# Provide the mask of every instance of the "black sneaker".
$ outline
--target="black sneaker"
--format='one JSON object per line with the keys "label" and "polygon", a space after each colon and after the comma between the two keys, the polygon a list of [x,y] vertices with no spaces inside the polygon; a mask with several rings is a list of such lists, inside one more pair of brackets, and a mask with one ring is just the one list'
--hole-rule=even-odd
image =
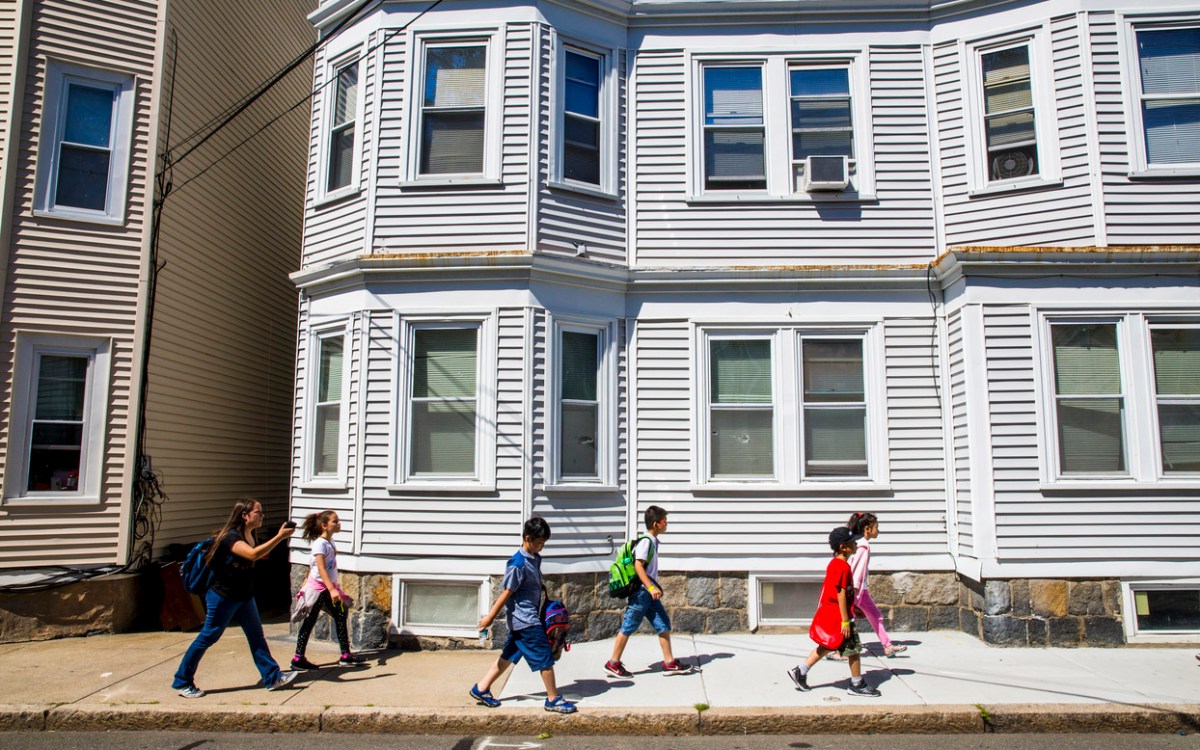
{"label": "black sneaker", "polygon": [[804,692],[810,691],[811,689],[807,682],[806,674],[801,673],[800,668],[797,666],[786,671],[794,684],[796,690]]}
{"label": "black sneaker", "polygon": [[338,666],[357,666],[367,662],[364,658],[355,654],[349,653],[341,655],[338,661]]}
{"label": "black sneaker", "polygon": [[855,685],[852,680],[847,691],[848,694],[864,697],[880,697],[882,693],[864,680],[859,685]]}
{"label": "black sneaker", "polygon": [[294,656],[291,663],[291,671],[304,671],[320,669],[320,667],[306,659],[304,656]]}

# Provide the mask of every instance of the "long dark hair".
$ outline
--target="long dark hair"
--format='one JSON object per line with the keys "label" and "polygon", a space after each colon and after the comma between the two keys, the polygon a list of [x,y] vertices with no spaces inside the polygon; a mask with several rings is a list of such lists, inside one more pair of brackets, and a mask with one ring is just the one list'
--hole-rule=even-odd
{"label": "long dark hair", "polygon": [[845,526],[853,533],[858,534],[863,534],[865,528],[877,524],[878,520],[875,514],[864,512],[854,512]]}
{"label": "long dark hair", "polygon": [[335,515],[335,511],[330,510],[326,510],[319,513],[312,513],[306,516],[301,526],[304,541],[312,541],[323,534],[323,528],[330,518]]}
{"label": "long dark hair", "polygon": [[243,498],[235,503],[228,519],[223,527],[214,535],[215,539],[206,556],[206,564],[210,564],[217,551],[231,532],[235,530],[249,543],[253,544],[253,540],[246,538],[246,523],[244,515],[252,511],[259,501],[253,498]]}

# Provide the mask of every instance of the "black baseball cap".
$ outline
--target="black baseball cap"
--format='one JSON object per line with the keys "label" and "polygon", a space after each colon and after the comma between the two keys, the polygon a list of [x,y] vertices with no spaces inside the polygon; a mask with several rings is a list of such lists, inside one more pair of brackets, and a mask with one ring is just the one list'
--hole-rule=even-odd
{"label": "black baseball cap", "polygon": [[860,533],[855,533],[845,526],[838,526],[831,531],[829,537],[829,543],[832,550],[836,551],[839,546],[851,542],[856,542],[864,536]]}

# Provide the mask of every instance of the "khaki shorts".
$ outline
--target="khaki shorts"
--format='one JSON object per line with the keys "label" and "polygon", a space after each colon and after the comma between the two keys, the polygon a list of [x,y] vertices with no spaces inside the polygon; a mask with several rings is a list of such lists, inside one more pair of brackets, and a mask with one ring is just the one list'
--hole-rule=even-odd
{"label": "khaki shorts", "polygon": [[850,634],[844,640],[842,645],[837,652],[843,656],[860,655],[863,649],[862,643],[857,633],[856,624],[852,621],[850,625]]}

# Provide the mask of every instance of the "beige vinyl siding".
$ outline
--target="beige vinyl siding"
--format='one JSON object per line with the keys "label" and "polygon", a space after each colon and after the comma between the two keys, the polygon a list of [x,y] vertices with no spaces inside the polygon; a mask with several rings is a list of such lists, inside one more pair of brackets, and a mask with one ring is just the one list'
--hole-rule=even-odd
{"label": "beige vinyl siding", "polygon": [[[0,190],[6,184],[7,164],[7,149],[9,138],[9,118],[15,104],[13,98],[16,87],[15,75],[18,67],[19,39],[22,30],[19,28],[22,0],[9,0],[0,4],[0,114],[0,172]],[[0,220],[0,225],[7,223]]]}
{"label": "beige vinyl siding", "polygon": [[[390,43],[385,47],[378,133],[379,167],[372,248],[383,252],[420,253],[450,251],[526,249],[528,244],[531,103],[531,61],[535,27],[530,24],[509,24],[502,34],[506,44],[487,65],[500,65],[500,94],[494,100],[503,110],[496,120],[500,134],[487,133],[489,141],[498,135],[501,186],[495,187],[400,187],[406,168],[400,162],[403,141],[414,118],[404,107],[407,66],[420,64],[403,45]],[[413,99],[419,101],[420,91],[413,93]],[[410,142],[417,148],[417,138]]]}
{"label": "beige vinyl siding", "polygon": [[1131,55],[1132,70],[1122,72],[1117,36],[1126,32],[1111,12],[1088,13],[1099,137],[1101,145],[1102,173],[1108,240],[1112,245],[1163,245],[1200,243],[1200,234],[1197,230],[1196,218],[1200,211],[1200,182],[1194,179],[1151,179],[1134,181],[1129,178],[1132,143],[1142,134],[1127,132],[1124,93],[1125,84],[1135,86],[1138,74],[1136,54]]}
{"label": "beige vinyl siding", "polygon": [[952,424],[951,430],[954,473],[953,479],[954,495],[953,511],[956,516],[958,553],[969,556],[974,554],[974,527],[970,480],[970,450],[966,387],[966,370],[961,313],[955,310],[948,317],[947,325],[948,335],[949,393],[948,393]]}
{"label": "beige vinyl siding", "polygon": [[[539,250],[558,251],[575,256],[577,243],[589,259],[621,264],[626,262],[626,211],[625,188],[626,183],[625,132],[625,50],[612,50],[616,67],[617,103],[616,112],[600,109],[609,118],[601,123],[601,139],[607,138],[612,131],[622,135],[617,139],[617,154],[608,162],[617,170],[616,181],[617,194],[615,198],[598,197],[575,191],[548,188],[550,154],[558,147],[551,124],[557,114],[551,108],[552,101],[562,101],[562,96],[552,96],[551,92],[556,83],[553,79],[551,61],[555,54],[548,31],[543,28],[539,50],[538,87],[538,155],[536,209],[538,224],[537,246]],[[605,89],[601,93],[602,101],[607,101],[609,92]]]}
{"label": "beige vinyl siding", "polygon": [[[0,526],[5,542],[0,553],[0,568],[123,563],[127,552],[120,547],[122,511],[128,497],[129,477],[123,473],[134,439],[131,394],[137,366],[133,358],[142,243],[147,222],[149,117],[158,3],[129,0],[35,0],[32,8],[29,53],[17,156],[12,230],[0,332],[3,412],[0,451],[6,452],[11,430],[12,369],[15,338],[18,331],[112,338],[112,366],[109,386],[107,419],[101,470],[101,504],[94,506],[64,508],[50,504],[19,508],[0,507]],[[68,60],[76,64],[137,75],[124,225],[115,227],[34,217],[32,211],[43,114],[46,60]]]}
{"label": "beige vinyl siding", "polygon": [[[755,201],[752,197],[728,203],[687,202],[689,154],[686,135],[693,113],[686,109],[686,87],[694,85],[687,70],[687,55],[681,50],[657,49],[640,51],[633,66],[635,97],[631,137],[637,160],[632,189],[636,202],[637,265],[645,266],[708,266],[830,263],[865,264],[925,262],[934,256],[934,233],[922,56],[919,46],[867,50],[864,63],[868,66],[877,201],[808,201],[803,193],[796,201]],[[755,50],[752,38],[727,37],[723,49]],[[788,126],[782,117],[767,123],[768,128]],[[804,40],[797,40],[797,51],[804,50]]]}
{"label": "beige vinyl siding", "polygon": [[[156,554],[171,542],[188,543],[223,523],[235,499],[251,495],[263,501],[267,527],[277,526],[287,512],[297,296],[287,276],[299,267],[305,166],[304,145],[310,139],[307,106],[292,111],[203,175],[198,175],[269,120],[304,98],[310,87],[312,68],[302,64],[241,116],[175,167],[171,174],[177,191],[168,197],[161,218],[158,280],[148,372],[146,452],[162,475],[168,496],[155,542]],[[210,0],[171,0],[167,24],[168,40],[165,75],[174,74],[173,93],[163,99],[159,136],[177,155],[195,143],[187,138],[305,49],[316,36],[304,16],[315,4],[293,0],[266,0],[217,10]]]}

